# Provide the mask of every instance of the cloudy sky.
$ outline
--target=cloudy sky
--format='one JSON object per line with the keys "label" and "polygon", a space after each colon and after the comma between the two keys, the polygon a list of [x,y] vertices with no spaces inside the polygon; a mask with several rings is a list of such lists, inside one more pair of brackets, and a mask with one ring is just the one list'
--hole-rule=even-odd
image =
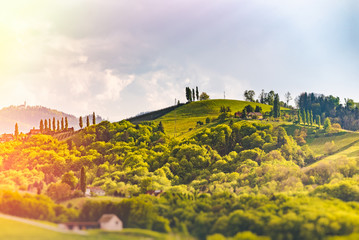
{"label": "cloudy sky", "polygon": [[184,88],[199,86],[199,90],[207,92],[213,98],[223,98],[224,90],[228,99],[243,99],[243,90],[252,89],[258,93],[263,89],[267,92],[274,89],[284,100],[284,93],[288,91],[294,96],[306,91],[351,98],[359,102],[359,3],[355,0],[294,0],[290,1],[284,0],[150,0],[11,0],[0,4],[0,107],[22,104],[25,100],[29,105],[42,105],[79,116],[94,112],[113,121],[135,115],[140,112],[152,110],[172,105],[176,99],[185,101]]}

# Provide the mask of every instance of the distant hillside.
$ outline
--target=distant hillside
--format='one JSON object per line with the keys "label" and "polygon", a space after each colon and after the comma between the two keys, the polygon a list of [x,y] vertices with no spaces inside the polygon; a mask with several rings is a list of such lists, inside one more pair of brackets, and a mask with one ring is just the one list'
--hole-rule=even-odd
{"label": "distant hillside", "polygon": [[[14,131],[15,123],[18,123],[20,133],[21,132],[26,133],[34,127],[39,129],[39,123],[41,119],[51,119],[51,122],[53,117],[61,121],[61,117],[67,117],[68,121],[69,127],[79,128],[78,123],[78,119],[76,116],[68,114],[52,109],[40,106],[28,106],[22,105],[20,106],[12,106],[4,108],[0,110],[0,134],[5,133],[13,133]],[[97,116],[97,122],[103,121],[101,117]],[[86,124],[86,120],[84,117],[84,125]],[[92,121],[92,116],[89,120]]]}

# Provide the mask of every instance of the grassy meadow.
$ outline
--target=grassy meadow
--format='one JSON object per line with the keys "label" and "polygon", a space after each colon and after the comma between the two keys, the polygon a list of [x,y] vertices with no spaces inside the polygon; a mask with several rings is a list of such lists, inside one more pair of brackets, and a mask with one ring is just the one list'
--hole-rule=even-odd
{"label": "grassy meadow", "polygon": [[178,239],[180,236],[174,236],[166,234],[159,233],[148,230],[138,229],[125,229],[120,232],[109,232],[98,230],[94,230],[88,231],[88,235],[83,235],[68,233],[64,233],[56,232],[27,224],[16,221],[5,219],[0,217],[0,239],[22,240],[26,239],[47,240],[64,240],[62,239],[71,240],[112,240],[116,239],[129,240],[146,239],[161,240],[165,240]]}
{"label": "grassy meadow", "polygon": [[[167,135],[172,136],[176,136],[182,139],[191,135],[190,129],[197,130],[201,128],[196,126],[198,121],[206,122],[206,118],[209,117],[211,120],[217,118],[220,113],[220,106],[230,107],[233,114],[238,111],[242,111],[245,106],[251,105],[255,108],[257,105],[261,107],[263,112],[267,112],[271,110],[272,106],[264,104],[253,102],[249,102],[236,100],[218,99],[215,100],[209,100],[192,102],[180,107],[156,120],[157,122],[162,121]],[[207,125],[204,127],[211,127],[211,125]]]}
{"label": "grassy meadow", "polygon": [[[354,132],[350,132],[342,131],[328,136],[320,136],[316,138],[314,137],[309,137],[307,138],[307,142],[309,146],[313,151],[316,156],[322,156],[328,153],[325,145],[328,142],[334,141],[335,146],[333,151],[339,153],[345,150],[349,150],[350,153],[350,148],[353,147],[352,145],[359,141],[359,133]],[[335,154],[331,156],[335,158]]]}

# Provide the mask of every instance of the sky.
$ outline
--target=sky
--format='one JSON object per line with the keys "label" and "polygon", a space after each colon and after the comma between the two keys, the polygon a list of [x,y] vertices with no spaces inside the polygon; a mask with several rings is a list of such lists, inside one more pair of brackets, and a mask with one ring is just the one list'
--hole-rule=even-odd
{"label": "sky", "polygon": [[199,91],[208,93],[212,99],[223,98],[225,93],[226,99],[243,99],[243,91],[253,89],[257,97],[263,88],[266,93],[274,89],[284,101],[284,94],[289,91],[294,98],[304,91],[338,96],[343,100],[349,98],[359,101],[359,4],[356,0],[290,0],[170,0],[26,0],[13,0],[0,2],[0,108],[12,105],[19,105],[26,101],[28,105],[41,105],[79,116],[94,112],[111,121],[117,121],[140,113],[170,106],[177,100],[185,103],[185,87],[199,87]]}

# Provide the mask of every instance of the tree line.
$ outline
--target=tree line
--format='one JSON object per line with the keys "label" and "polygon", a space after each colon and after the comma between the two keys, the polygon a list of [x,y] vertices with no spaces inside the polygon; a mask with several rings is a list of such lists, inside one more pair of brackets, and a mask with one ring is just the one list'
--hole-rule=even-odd
{"label": "tree line", "polygon": [[57,121],[54,116],[51,122],[51,118],[43,120],[44,119],[41,119],[39,124],[39,128],[41,132],[48,131],[59,131],[68,130],[68,121],[67,117],[62,117],[61,120],[57,119]]}
{"label": "tree line", "polygon": [[298,113],[298,119],[303,122],[312,125],[313,121],[319,124],[324,124],[324,120],[328,118],[334,123],[338,123],[345,129],[354,131],[359,130],[359,110],[357,105],[352,99],[346,98],[344,104],[340,104],[340,98],[332,96],[333,95],[326,96],[322,94],[308,93],[303,93],[296,99],[298,108],[300,113]]}
{"label": "tree line", "polygon": [[207,100],[209,99],[209,95],[207,93],[203,92],[200,94],[199,93],[198,86],[196,86],[196,88],[191,89],[190,87],[186,87],[185,89],[185,93],[187,102],[189,102],[201,100]]}

